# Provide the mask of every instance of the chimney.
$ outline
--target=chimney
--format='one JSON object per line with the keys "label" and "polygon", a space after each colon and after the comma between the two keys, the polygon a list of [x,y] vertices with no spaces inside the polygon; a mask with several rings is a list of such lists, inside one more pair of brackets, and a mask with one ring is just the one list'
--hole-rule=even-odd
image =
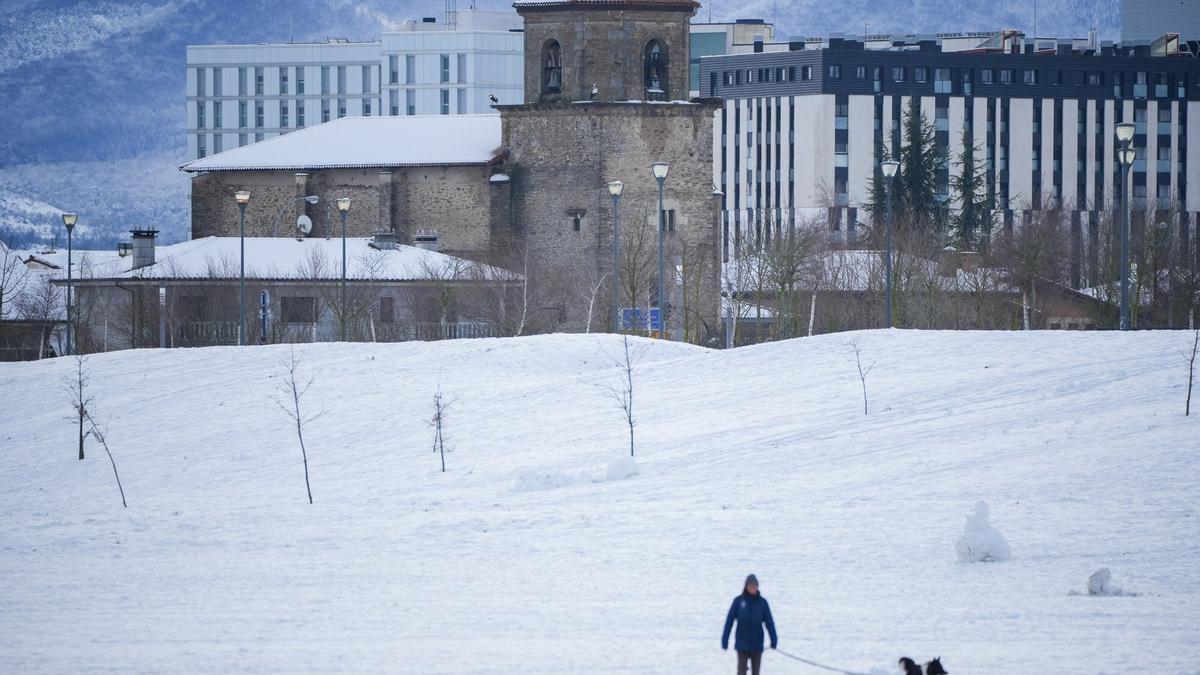
{"label": "chimney", "polygon": [[382,231],[375,234],[369,244],[370,247],[379,250],[393,250],[397,248],[396,234],[391,231]]}
{"label": "chimney", "polygon": [[155,264],[155,242],[158,231],[151,229],[131,229],[133,254],[132,269],[139,269],[146,266]]}
{"label": "chimney", "polygon": [[419,230],[414,237],[414,245],[418,248],[435,252],[439,250],[438,233],[432,230]]}

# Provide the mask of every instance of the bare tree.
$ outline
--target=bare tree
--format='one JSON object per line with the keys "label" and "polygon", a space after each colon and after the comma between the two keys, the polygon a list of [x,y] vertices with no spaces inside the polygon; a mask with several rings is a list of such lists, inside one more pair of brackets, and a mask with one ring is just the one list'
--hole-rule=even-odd
{"label": "bare tree", "polygon": [[71,397],[72,407],[75,413],[72,422],[77,422],[78,430],[78,457],[81,461],[85,459],[84,446],[86,435],[84,429],[84,424],[88,414],[87,410],[93,400],[87,391],[90,380],[89,372],[85,369],[86,360],[83,356],[76,356],[75,363],[75,373],[65,382],[65,389]]}
{"label": "bare tree", "polygon": [[87,411],[86,417],[90,427],[88,434],[94,437],[101,445],[105,450],[109,458],[119,490],[122,501],[123,507],[127,509],[127,504],[123,489],[115,463],[115,460],[107,443],[106,437],[90,411]]}
{"label": "bare tree", "polygon": [[789,224],[772,245],[760,253],[764,266],[764,289],[769,286],[775,295],[778,311],[775,323],[775,337],[780,338],[795,337],[799,332],[795,302],[795,291],[803,285],[815,289],[817,285],[816,259],[825,248],[827,241],[826,229],[816,221]]}
{"label": "bare tree", "polygon": [[592,328],[597,300],[600,298],[601,292],[607,288],[607,284],[608,274],[601,274],[598,276],[594,275],[589,279],[582,280],[583,282],[581,297],[587,304],[587,308],[585,322],[585,333],[590,333]]}
{"label": "bare tree", "polygon": [[854,352],[856,364],[862,387],[864,404],[864,415],[868,415],[868,403],[867,376],[876,364],[873,362],[864,369],[863,365],[861,352],[858,339],[856,338],[850,341],[850,345]]}
{"label": "bare tree", "polygon": [[1184,352],[1183,355],[1188,361],[1188,374],[1187,393],[1185,407],[1185,416],[1190,415],[1190,402],[1193,382],[1194,366],[1198,351],[1200,351],[1200,329],[1193,330],[1193,343],[1189,352]]}
{"label": "bare tree", "polygon": [[440,381],[437,390],[434,396],[434,415],[429,423],[435,429],[433,445],[433,449],[434,453],[440,455],[441,465],[441,472],[446,473],[445,456],[445,449],[444,426],[446,419],[446,413],[452,402],[445,400]]}
{"label": "bare tree", "polygon": [[23,287],[30,272],[19,255],[2,242],[0,242],[0,321],[5,317],[5,304]]}
{"label": "bare tree", "polygon": [[48,273],[35,273],[26,279],[26,288],[15,300],[16,312],[21,318],[39,324],[41,328],[38,342],[37,357],[40,361],[44,356],[46,341],[43,336],[48,333],[53,334],[55,325],[65,315],[63,290],[53,284],[53,276]]}
{"label": "bare tree", "polygon": [[1043,301],[1039,304],[1038,287],[1048,283],[1062,283],[1066,259],[1067,241],[1060,212],[1043,210],[1037,212],[1031,220],[1013,231],[1001,235],[996,242],[996,255],[1007,275],[1009,282],[1022,293],[1023,317],[1023,327],[1028,330],[1041,323],[1041,318],[1032,315],[1042,313]]}
{"label": "bare tree", "polygon": [[605,352],[612,364],[620,369],[621,381],[619,385],[602,382],[595,384],[603,391],[621,408],[629,433],[630,456],[634,457],[635,447],[635,438],[634,433],[636,421],[634,415],[634,370],[642,355],[641,351],[635,350],[631,353],[628,335],[623,335],[622,352],[616,355],[609,354]]}
{"label": "bare tree", "polygon": [[303,437],[304,427],[318,418],[323,414],[323,410],[313,414],[306,414],[302,412],[301,404],[304,396],[312,386],[316,375],[310,374],[306,380],[299,377],[299,370],[300,360],[296,358],[294,347],[290,347],[289,358],[285,365],[287,376],[281,387],[285,399],[281,401],[277,399],[276,404],[294,421],[302,455],[306,488],[309,502],[313,503],[310,483],[306,449]]}

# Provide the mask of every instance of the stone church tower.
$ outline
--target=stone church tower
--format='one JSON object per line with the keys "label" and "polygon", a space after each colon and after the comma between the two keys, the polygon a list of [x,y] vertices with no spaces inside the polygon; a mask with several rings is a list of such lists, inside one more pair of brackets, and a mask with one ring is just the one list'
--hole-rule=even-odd
{"label": "stone church tower", "polygon": [[716,332],[719,303],[719,198],[712,183],[714,114],[720,103],[714,100],[688,100],[689,20],[699,6],[694,0],[519,0],[514,4],[525,23],[525,104],[496,106],[501,115],[506,171],[511,181],[511,219],[515,235],[534,259],[568,273],[563,283],[575,285],[566,302],[568,329],[584,329],[589,302],[585,295],[599,284],[591,330],[610,330],[614,224],[612,201],[606,186],[610,181],[622,181],[620,294],[623,307],[645,307],[657,301],[658,189],[650,164],[668,162],[664,207],[669,328],[696,342]]}

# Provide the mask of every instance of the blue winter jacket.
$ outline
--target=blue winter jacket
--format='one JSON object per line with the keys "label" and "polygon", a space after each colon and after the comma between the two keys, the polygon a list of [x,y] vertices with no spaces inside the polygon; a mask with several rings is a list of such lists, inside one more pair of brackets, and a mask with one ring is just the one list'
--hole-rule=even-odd
{"label": "blue winter jacket", "polygon": [[751,595],[744,593],[734,599],[727,616],[722,636],[722,648],[727,649],[731,630],[736,619],[737,627],[735,639],[735,647],[736,651],[760,652],[764,651],[764,638],[762,628],[764,622],[770,636],[772,649],[776,648],[778,640],[768,602],[760,595]]}

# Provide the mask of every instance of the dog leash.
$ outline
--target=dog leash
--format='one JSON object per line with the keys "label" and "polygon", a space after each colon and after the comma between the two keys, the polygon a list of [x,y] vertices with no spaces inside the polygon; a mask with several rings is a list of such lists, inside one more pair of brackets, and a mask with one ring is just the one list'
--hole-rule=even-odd
{"label": "dog leash", "polygon": [[838,668],[829,666],[800,657],[778,649],[774,649],[775,652],[788,658],[819,668],[845,675],[867,675],[869,674],[845,670]]}

